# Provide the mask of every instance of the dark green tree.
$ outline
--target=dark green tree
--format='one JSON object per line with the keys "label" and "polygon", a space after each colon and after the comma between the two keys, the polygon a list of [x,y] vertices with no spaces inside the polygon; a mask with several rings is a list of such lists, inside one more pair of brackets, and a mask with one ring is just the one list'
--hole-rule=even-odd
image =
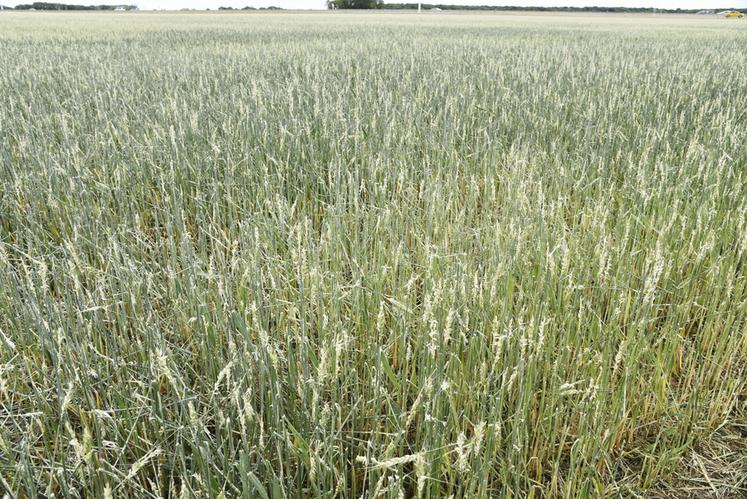
{"label": "dark green tree", "polygon": [[383,4],[383,0],[328,0],[327,5],[328,9],[375,9],[380,8]]}

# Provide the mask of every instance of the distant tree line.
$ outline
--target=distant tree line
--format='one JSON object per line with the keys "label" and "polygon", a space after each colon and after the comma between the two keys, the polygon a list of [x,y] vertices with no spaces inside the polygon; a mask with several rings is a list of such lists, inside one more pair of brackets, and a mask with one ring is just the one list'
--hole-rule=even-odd
{"label": "distant tree line", "polygon": [[[328,9],[376,9],[384,7],[384,3],[383,0],[328,0],[327,5]],[[389,4],[385,5],[388,9]]]}
{"label": "distant tree line", "polygon": [[[696,13],[701,9],[659,9],[639,7],[604,7],[600,6],[580,7],[548,7],[506,6],[434,4],[423,3],[422,8],[426,10],[436,9],[445,10],[500,11],[535,11],[558,12],[604,12],[631,13]],[[43,2],[36,2],[29,4],[19,4],[15,8],[0,5],[0,10],[54,10],[58,11],[73,10],[114,10],[118,9],[137,10],[137,5],[80,5]],[[395,10],[413,10],[418,8],[418,3],[385,3],[381,0],[327,0],[327,9],[376,9],[383,8]],[[219,10],[282,10],[282,8],[273,6],[258,8],[247,6],[242,8],[224,7],[219,7]],[[715,12],[734,9],[725,7],[708,9]]]}
{"label": "distant tree line", "polygon": [[35,2],[31,4],[20,4],[15,7],[15,10],[54,10],[58,11],[77,10],[114,10],[119,9],[132,10],[136,10],[138,6],[132,5],[80,5],[40,2]]}
{"label": "distant tree line", "polygon": [[[423,3],[422,8],[426,10],[434,9],[447,10],[497,11],[536,11],[559,12],[608,12],[631,13],[697,13],[702,9],[668,9],[636,7],[605,7],[601,6],[573,7],[501,6],[475,5],[471,6],[463,5],[439,4],[429,4]],[[418,3],[386,3],[383,8],[396,10],[403,9],[418,9]],[[724,8],[720,9],[712,8],[708,8],[717,12],[723,10],[730,10],[730,8]]]}

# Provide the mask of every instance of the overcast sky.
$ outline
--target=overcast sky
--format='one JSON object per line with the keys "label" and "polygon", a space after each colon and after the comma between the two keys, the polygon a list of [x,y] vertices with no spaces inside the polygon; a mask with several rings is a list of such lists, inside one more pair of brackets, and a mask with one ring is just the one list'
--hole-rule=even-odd
{"label": "overcast sky", "polygon": [[[436,0],[428,0],[428,3],[461,4],[466,5],[513,5],[536,6],[619,6],[638,7],[679,8],[688,9],[732,6],[736,8],[747,7],[747,0],[570,0]],[[272,5],[290,9],[325,9],[325,0],[45,0],[63,3],[88,4],[136,4],[142,9],[169,9],[194,8],[201,9],[210,8],[215,9],[221,6],[241,7],[245,6],[264,7]],[[25,0],[18,2],[0,0],[0,4],[13,5],[20,3],[30,3],[36,0]],[[405,2],[413,2],[418,0],[401,0]]]}

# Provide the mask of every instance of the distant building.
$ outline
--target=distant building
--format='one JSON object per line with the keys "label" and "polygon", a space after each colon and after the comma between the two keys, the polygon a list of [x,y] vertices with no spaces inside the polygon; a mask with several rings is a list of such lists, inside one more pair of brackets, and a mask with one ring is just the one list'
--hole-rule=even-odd
{"label": "distant building", "polygon": [[715,14],[715,12],[714,10],[706,9],[707,10],[702,10],[697,12],[697,14],[702,15],[711,15]]}

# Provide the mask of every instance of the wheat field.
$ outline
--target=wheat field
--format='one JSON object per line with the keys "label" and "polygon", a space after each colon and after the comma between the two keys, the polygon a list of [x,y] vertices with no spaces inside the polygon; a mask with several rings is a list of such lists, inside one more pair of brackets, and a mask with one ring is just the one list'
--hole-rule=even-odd
{"label": "wheat field", "polygon": [[297,13],[0,13],[0,19],[0,487],[6,497],[349,497],[567,497],[743,497],[747,492],[747,55],[745,22],[688,17]]}

